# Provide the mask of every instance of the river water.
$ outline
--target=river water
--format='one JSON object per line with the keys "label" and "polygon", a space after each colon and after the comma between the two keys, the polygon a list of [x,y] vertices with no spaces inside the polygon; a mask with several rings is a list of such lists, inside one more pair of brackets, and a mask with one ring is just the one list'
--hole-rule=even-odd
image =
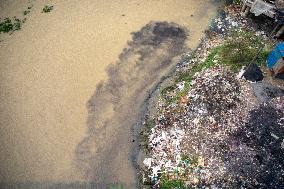
{"label": "river water", "polygon": [[[0,182],[59,182],[64,183],[89,181],[101,183],[123,183],[130,184],[136,182],[136,176],[130,160],[132,144],[132,128],[141,113],[141,108],[148,92],[177,62],[179,56],[190,49],[196,47],[210,21],[216,13],[216,6],[213,1],[207,0],[198,1],[194,0],[127,0],[120,1],[104,0],[91,0],[77,1],[57,0],[53,1],[32,1],[33,7],[21,30],[10,35],[0,34],[0,75]],[[20,16],[29,3],[21,0],[0,0],[0,18],[11,16]],[[52,4],[55,8],[49,13],[40,13],[45,4]]]}

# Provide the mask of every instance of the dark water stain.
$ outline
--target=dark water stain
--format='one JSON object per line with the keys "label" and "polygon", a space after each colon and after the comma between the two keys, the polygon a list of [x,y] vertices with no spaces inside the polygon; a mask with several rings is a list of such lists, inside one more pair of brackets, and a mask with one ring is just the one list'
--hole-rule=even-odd
{"label": "dark water stain", "polygon": [[176,57],[182,54],[188,50],[185,43],[187,39],[188,31],[184,28],[174,23],[162,22],[151,22],[132,34],[132,40],[127,43],[127,46],[120,55],[116,64],[109,66],[107,70],[108,76],[108,80],[102,82],[98,85],[94,94],[87,103],[88,112],[87,129],[86,137],[79,143],[76,149],[76,164],[82,173],[88,180],[101,183],[109,183],[122,182],[128,184],[136,182],[136,176],[131,161],[131,150],[133,147],[133,127],[139,117],[143,103],[152,87],[160,80],[162,76],[170,70],[176,64]]}

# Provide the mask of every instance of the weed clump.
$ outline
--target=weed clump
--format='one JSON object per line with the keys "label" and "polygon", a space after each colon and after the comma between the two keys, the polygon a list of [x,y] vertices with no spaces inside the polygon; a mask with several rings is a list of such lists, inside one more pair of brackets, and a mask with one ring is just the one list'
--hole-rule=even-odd
{"label": "weed clump", "polygon": [[223,46],[220,46],[213,48],[208,56],[205,60],[205,61],[198,64],[193,65],[191,69],[187,72],[183,73],[182,72],[176,80],[176,82],[186,81],[187,82],[191,82],[192,78],[196,73],[201,71],[205,68],[210,68],[214,66],[215,65],[215,61],[216,56],[219,52],[222,47]]}
{"label": "weed clump", "polygon": [[[176,79],[175,82],[177,83],[185,81],[184,82],[184,88],[180,91],[177,92],[175,96],[169,99],[167,99],[168,101],[168,103],[176,102],[177,101],[182,97],[186,95],[190,87],[191,82],[194,75],[204,69],[214,67],[212,66],[216,65],[216,57],[222,47],[223,46],[218,46],[214,48],[213,48],[209,55],[208,56],[203,62],[195,64],[186,72],[181,73]],[[162,96],[166,99],[168,93],[175,90],[175,86],[173,85],[168,87],[167,87],[162,90]]]}
{"label": "weed clump", "polygon": [[22,25],[22,21],[20,19],[14,18],[14,20],[12,20],[9,18],[5,18],[4,21],[0,22],[0,33],[7,33],[11,31],[13,31],[20,30]]}
{"label": "weed clump", "polygon": [[25,15],[29,14],[30,12],[30,10],[26,10],[22,13]]}
{"label": "weed clump", "polygon": [[48,13],[52,11],[53,10],[53,6],[45,5],[42,11],[42,13]]}
{"label": "weed clump", "polygon": [[[182,97],[186,95],[190,87],[193,76],[204,69],[210,68],[216,65],[224,65],[229,67],[232,72],[238,72],[244,66],[248,66],[255,57],[259,51],[260,47],[264,46],[260,52],[255,62],[259,66],[264,66],[267,58],[273,47],[273,42],[269,41],[264,41],[261,37],[256,35],[252,32],[244,31],[234,31],[229,34],[222,45],[213,48],[207,57],[204,62],[193,64],[189,70],[185,72],[179,74],[174,83],[184,82],[184,86],[183,90],[177,92],[175,96],[169,100],[168,99],[169,103],[176,102]],[[162,96],[166,97],[168,93],[175,90],[175,84],[162,90]]]}
{"label": "weed clump", "polygon": [[[219,53],[219,60],[220,64],[223,64],[229,66],[233,72],[237,72],[244,66],[246,66],[253,60],[257,53],[259,49],[263,44],[263,39],[260,37],[251,32],[247,32],[241,31],[243,32],[232,32],[232,34],[228,37]],[[265,46],[261,51],[258,58],[255,63],[259,65],[259,66],[264,64],[267,56],[272,48],[272,44],[269,43],[265,45]]]}

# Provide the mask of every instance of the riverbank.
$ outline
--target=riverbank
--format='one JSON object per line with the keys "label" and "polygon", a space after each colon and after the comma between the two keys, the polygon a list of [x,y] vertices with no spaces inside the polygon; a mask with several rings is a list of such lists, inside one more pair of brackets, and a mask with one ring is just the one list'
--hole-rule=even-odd
{"label": "riverbank", "polygon": [[[210,20],[216,13],[216,4],[211,1],[178,1],[170,0],[146,1],[136,0],[115,2],[102,0],[78,2],[72,1],[16,1],[9,0],[1,2],[0,13],[1,21],[8,16],[13,23],[12,31],[7,33],[1,33],[0,39],[1,75],[0,87],[1,91],[0,115],[1,135],[1,164],[0,183],[31,183],[35,183],[35,187],[43,183],[48,183],[42,188],[50,183],[60,183],[64,184],[73,183],[95,182],[104,185],[115,183],[131,183],[136,182],[136,175],[131,163],[131,149],[134,143],[131,129],[140,115],[141,108],[148,92],[176,63],[176,57],[191,48],[195,48]],[[179,31],[186,32],[186,36],[178,36]],[[180,39],[176,44],[173,38]],[[15,15],[20,21],[13,20]],[[170,45],[169,41],[173,41],[174,46]]]}
{"label": "riverbank", "polygon": [[[211,27],[207,32],[207,36],[197,50],[190,56],[184,59],[164,85],[160,86],[155,93],[156,97],[150,102],[148,112],[145,117],[144,128],[140,134],[140,144],[144,151],[145,158],[141,158],[141,182],[154,188],[191,187],[223,188],[242,187],[282,187],[280,174],[282,162],[281,154],[283,131],[281,127],[283,116],[283,96],[283,90],[272,87],[276,92],[272,95],[262,91],[266,99],[267,104],[263,104],[263,100],[255,91],[255,85],[237,76],[242,67],[253,58],[257,48],[262,42],[266,44],[257,63],[263,68],[265,79],[257,84],[271,86],[270,79],[265,73],[265,58],[275,42],[267,38],[273,27],[263,27],[260,31],[251,18],[243,18],[238,14],[240,6],[229,6],[220,11],[219,17],[212,22]],[[241,45],[243,53],[238,53],[234,45]],[[268,167],[269,159],[274,161],[273,169]],[[254,132],[253,127],[257,127],[260,134]],[[228,55],[236,51],[236,55],[229,57]],[[260,121],[256,116],[266,117]],[[265,150],[266,155],[262,154],[261,150]],[[233,34],[230,30],[237,30]],[[257,157],[264,156],[261,160]]]}

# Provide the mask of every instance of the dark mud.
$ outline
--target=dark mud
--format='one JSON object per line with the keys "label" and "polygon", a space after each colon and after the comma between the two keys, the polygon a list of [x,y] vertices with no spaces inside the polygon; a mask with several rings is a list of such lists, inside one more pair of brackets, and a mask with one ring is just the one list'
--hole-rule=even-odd
{"label": "dark mud", "polygon": [[103,184],[110,183],[124,183],[127,185],[136,183],[136,177],[131,160],[131,151],[137,143],[133,137],[133,127],[139,118],[143,104],[152,88],[161,78],[165,74],[174,66],[177,60],[176,58],[188,50],[185,44],[188,33],[186,29],[174,23],[162,22],[150,22],[139,31],[132,33],[132,40],[127,43],[127,46],[120,55],[118,61],[107,69],[108,76],[108,80],[100,83],[97,87],[96,91],[87,104],[88,110],[87,131],[87,135],[78,145],[76,151],[76,164],[88,180]]}
{"label": "dark mud", "polygon": [[267,103],[263,104],[256,109],[250,112],[250,117],[246,124],[235,133],[235,140],[249,147],[249,148],[252,153],[248,153],[237,161],[232,161],[234,156],[231,156],[231,167],[234,175],[245,178],[249,181],[247,183],[241,182],[247,188],[284,188],[284,150],[283,152],[284,144],[284,130],[283,126],[284,122],[284,97],[278,97]]}

